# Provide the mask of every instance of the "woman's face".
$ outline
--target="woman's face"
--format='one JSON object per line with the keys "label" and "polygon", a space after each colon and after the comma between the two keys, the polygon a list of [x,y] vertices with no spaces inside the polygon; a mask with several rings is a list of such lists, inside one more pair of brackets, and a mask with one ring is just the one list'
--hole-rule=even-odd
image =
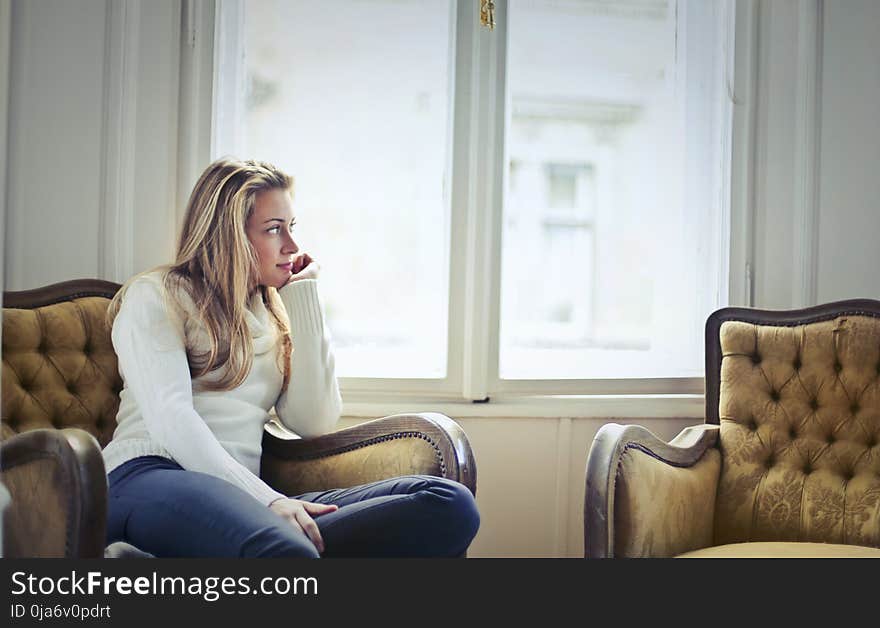
{"label": "woman's face", "polygon": [[300,249],[294,240],[292,231],[295,220],[290,193],[281,189],[272,189],[257,194],[254,209],[245,226],[247,236],[257,254],[260,277],[259,284],[279,288],[285,284],[291,275],[292,259]]}

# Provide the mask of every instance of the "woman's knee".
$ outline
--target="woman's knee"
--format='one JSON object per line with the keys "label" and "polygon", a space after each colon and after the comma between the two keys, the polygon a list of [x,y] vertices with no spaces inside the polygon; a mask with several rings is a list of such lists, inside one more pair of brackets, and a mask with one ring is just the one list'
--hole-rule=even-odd
{"label": "woman's knee", "polygon": [[429,485],[423,492],[430,497],[438,511],[437,516],[446,519],[450,525],[458,529],[462,535],[472,539],[476,534],[480,525],[480,516],[475,499],[469,489],[459,482],[443,478],[431,478]]}

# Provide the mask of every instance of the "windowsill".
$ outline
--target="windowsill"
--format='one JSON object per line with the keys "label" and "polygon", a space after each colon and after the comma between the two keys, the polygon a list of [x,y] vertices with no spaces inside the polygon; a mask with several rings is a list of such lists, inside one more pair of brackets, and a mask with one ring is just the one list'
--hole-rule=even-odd
{"label": "windowsill", "polygon": [[705,412],[705,403],[703,394],[586,395],[510,396],[492,398],[489,402],[480,403],[446,398],[434,398],[423,396],[402,396],[353,394],[344,396],[343,417],[360,418],[377,418],[394,414],[425,412],[437,412],[455,418],[493,417],[502,418],[671,418],[690,418],[703,420]]}

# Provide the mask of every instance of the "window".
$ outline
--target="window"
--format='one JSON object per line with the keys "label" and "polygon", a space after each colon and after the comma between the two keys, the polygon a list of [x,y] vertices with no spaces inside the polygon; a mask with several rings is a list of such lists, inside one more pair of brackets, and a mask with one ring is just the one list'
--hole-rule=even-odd
{"label": "window", "polygon": [[511,0],[497,3],[495,31],[479,27],[477,2],[446,0],[338,0],[329,4],[302,0],[253,0],[219,4],[213,157],[229,153],[268,159],[294,175],[300,241],[323,264],[322,286],[344,391],[408,391],[479,400],[498,394],[606,392],[702,392],[704,320],[727,299],[727,182],[731,109],[724,82],[730,14],[729,0]]}

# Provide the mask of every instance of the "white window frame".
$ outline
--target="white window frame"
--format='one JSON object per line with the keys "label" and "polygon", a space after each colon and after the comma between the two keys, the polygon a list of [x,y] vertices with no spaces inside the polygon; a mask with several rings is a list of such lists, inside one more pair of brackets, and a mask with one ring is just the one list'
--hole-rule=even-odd
{"label": "white window frame", "polygon": [[[450,255],[447,378],[438,379],[339,378],[347,416],[369,416],[428,408],[458,416],[633,417],[702,417],[704,377],[507,380],[499,378],[499,333],[502,213],[507,157],[503,143],[508,114],[506,107],[507,0],[496,0],[495,28],[492,32],[479,24],[476,1],[460,0],[454,4],[456,30],[453,36],[451,79],[454,83],[453,132],[449,154],[452,161],[450,237],[462,255]],[[235,96],[243,93],[244,60],[243,0],[183,0],[182,68],[195,66],[214,78],[210,99],[195,84],[181,83],[181,109],[193,112],[189,121],[196,130],[209,121],[211,135],[181,129],[181,190],[194,182],[199,173],[194,164],[225,154],[235,154],[236,140],[227,121],[238,114]],[[751,153],[754,106],[734,107],[734,38],[740,38],[750,44],[754,41],[754,9],[750,3],[722,0],[718,18],[726,36],[721,57],[714,61],[726,78],[731,99],[718,105],[717,120],[733,120],[722,140],[724,146],[723,183],[718,192],[721,214],[714,237],[722,254],[717,272],[724,299],[737,304],[749,290],[750,229],[748,157],[732,160],[730,146],[735,141],[741,155]],[[737,91],[752,95],[753,63],[746,63],[736,77]]]}

